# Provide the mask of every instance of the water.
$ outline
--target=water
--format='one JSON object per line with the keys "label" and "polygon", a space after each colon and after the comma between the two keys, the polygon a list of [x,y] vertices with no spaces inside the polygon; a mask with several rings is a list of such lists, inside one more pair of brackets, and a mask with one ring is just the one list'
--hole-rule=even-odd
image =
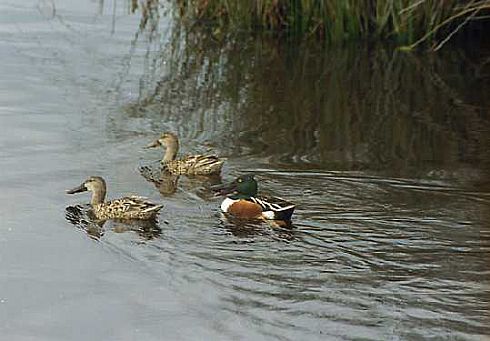
{"label": "water", "polygon": [[[2,176],[0,180],[0,332],[9,340],[162,340],[278,339],[283,340],[409,340],[430,339],[481,340],[490,336],[490,270],[487,262],[490,251],[489,110],[489,72],[485,48],[469,50],[450,48],[437,55],[406,55],[384,47],[352,45],[324,50],[311,44],[278,43],[265,37],[247,38],[215,35],[210,40],[198,28],[187,34],[172,28],[171,21],[162,13],[142,23],[139,9],[132,14],[130,1],[24,1],[4,0],[0,2],[0,92]],[[141,148],[165,130],[179,132],[183,152],[214,152],[229,158],[223,173],[225,181],[245,172],[254,172],[263,190],[297,203],[292,229],[228,220],[218,212],[219,203],[205,188],[211,181],[180,177],[175,193],[162,193],[138,174],[138,166],[155,162],[162,153]],[[135,192],[166,204],[153,233],[109,222],[96,231],[79,229],[65,218],[66,207],[88,202],[88,195],[68,196],[63,193],[90,175],[103,175],[108,182],[109,198]]]}

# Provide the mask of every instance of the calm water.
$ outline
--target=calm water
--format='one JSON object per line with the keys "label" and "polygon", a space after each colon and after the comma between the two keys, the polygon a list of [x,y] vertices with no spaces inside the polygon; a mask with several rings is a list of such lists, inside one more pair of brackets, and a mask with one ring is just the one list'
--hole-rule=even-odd
{"label": "calm water", "polygon": [[[7,340],[279,340],[482,340],[490,338],[490,87],[489,50],[448,48],[437,55],[408,55],[377,46],[353,45],[325,50],[308,44],[278,43],[265,37],[247,38],[206,35],[198,28],[186,32],[172,25],[163,8],[142,20],[140,8],[131,14],[131,1],[33,1],[0,0],[0,155],[2,174],[0,181],[0,333]],[[175,194],[155,187],[138,174],[138,166],[153,163],[161,157],[161,152],[141,149],[164,130],[177,131],[181,137],[183,152],[214,152],[229,158],[223,174],[224,181],[244,172],[254,172],[264,191],[295,201],[294,229],[280,229],[264,224],[229,221],[218,212],[219,203],[205,188],[212,182],[180,177]],[[134,192],[165,204],[158,225],[145,229],[108,222],[101,228],[65,219],[66,207],[88,202],[88,195],[68,196],[63,193],[91,174],[107,178],[110,198]]]}

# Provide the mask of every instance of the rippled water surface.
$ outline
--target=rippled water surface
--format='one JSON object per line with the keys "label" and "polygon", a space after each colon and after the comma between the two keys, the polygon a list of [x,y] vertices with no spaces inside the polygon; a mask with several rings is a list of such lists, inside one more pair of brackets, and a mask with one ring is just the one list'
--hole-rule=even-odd
{"label": "rippled water surface", "polygon": [[[230,37],[198,27],[187,30],[173,25],[166,8],[131,8],[133,1],[33,1],[0,0],[0,161],[0,333],[7,340],[283,340],[482,340],[490,337],[490,117],[488,49],[474,43],[473,49],[452,47],[433,55],[403,54],[387,47],[356,45],[323,49],[314,44],[278,42],[267,37]],[[219,213],[219,202],[206,187],[220,180],[179,177],[173,190],[171,181],[158,188],[139,175],[138,166],[156,163],[163,151],[142,149],[165,129],[180,133],[182,152],[214,152],[227,158],[222,180],[253,171],[263,191],[289,199],[297,205],[292,228],[280,228],[271,224],[230,220]],[[110,198],[134,192],[165,204],[157,225],[149,227],[108,222],[101,227],[80,218],[75,205],[89,202],[89,195],[67,196],[64,192],[92,174],[106,177]]]}

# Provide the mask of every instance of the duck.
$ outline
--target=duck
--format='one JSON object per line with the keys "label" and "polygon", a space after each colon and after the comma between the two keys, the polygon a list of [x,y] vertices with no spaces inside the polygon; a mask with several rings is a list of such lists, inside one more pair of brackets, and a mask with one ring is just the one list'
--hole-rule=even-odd
{"label": "duck", "polygon": [[295,209],[295,205],[279,197],[271,197],[257,196],[258,190],[258,184],[253,175],[238,176],[234,181],[226,185],[213,186],[212,189],[216,191],[218,195],[226,195],[220,206],[222,212],[230,214],[238,218],[251,219],[256,219],[277,220],[289,222]]}
{"label": "duck", "polygon": [[171,132],[165,132],[157,139],[145,147],[147,148],[164,147],[166,150],[163,159],[161,160],[162,170],[174,175],[215,175],[220,174],[223,164],[225,160],[214,155],[193,155],[185,156],[179,159],[176,158],[179,148],[179,141],[177,135]]}
{"label": "duck", "polygon": [[106,190],[106,182],[102,177],[96,176],[91,176],[80,185],[72,189],[66,191],[67,194],[73,194],[88,191],[92,192],[91,207],[96,218],[100,220],[117,219],[131,219],[149,220],[155,218],[160,210],[163,208],[163,205],[151,203],[146,198],[138,196],[128,196],[105,202]]}

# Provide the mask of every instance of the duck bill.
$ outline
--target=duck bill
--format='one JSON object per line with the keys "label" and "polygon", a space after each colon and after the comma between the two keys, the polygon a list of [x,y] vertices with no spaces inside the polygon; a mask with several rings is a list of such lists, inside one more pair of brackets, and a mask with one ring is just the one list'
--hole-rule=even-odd
{"label": "duck bill", "polygon": [[143,148],[148,149],[158,147],[160,146],[160,142],[157,140],[156,140],[152,142]]}
{"label": "duck bill", "polygon": [[73,194],[82,192],[87,191],[87,187],[86,189],[85,184],[81,184],[81,185],[72,189],[66,191],[67,194]]}
{"label": "duck bill", "polygon": [[212,186],[211,189],[216,192],[215,196],[220,196],[230,194],[236,192],[236,182],[234,182],[227,184],[223,184]]}

